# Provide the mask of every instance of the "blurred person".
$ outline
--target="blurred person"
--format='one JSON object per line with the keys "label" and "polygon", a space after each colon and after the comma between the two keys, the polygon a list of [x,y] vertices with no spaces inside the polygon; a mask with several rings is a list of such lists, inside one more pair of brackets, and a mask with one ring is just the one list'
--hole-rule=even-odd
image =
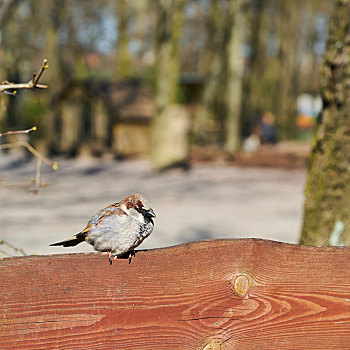
{"label": "blurred person", "polygon": [[243,129],[243,135],[244,139],[243,144],[243,149],[245,153],[247,153],[251,154],[255,153],[259,150],[261,143],[261,129],[260,125],[261,121],[261,115],[257,113],[255,113],[250,116],[249,117]]}
{"label": "blurred person", "polygon": [[273,113],[267,111],[263,114],[260,125],[261,127],[261,143],[270,143],[274,144],[278,142],[277,131],[275,125],[275,117]]}
{"label": "blurred person", "polygon": [[251,154],[256,153],[259,149],[261,144],[260,137],[256,134],[252,133],[251,135],[244,140],[243,144],[243,148],[244,152]]}

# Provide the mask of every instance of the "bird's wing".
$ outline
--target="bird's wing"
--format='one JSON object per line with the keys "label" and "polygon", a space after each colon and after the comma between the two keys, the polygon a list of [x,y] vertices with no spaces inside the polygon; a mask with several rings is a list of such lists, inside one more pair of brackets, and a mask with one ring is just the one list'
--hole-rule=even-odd
{"label": "bird's wing", "polygon": [[86,236],[88,234],[92,227],[98,226],[106,217],[113,215],[128,215],[119,207],[119,203],[115,203],[102,209],[89,219],[87,226],[81,232],[76,235],[76,237]]}

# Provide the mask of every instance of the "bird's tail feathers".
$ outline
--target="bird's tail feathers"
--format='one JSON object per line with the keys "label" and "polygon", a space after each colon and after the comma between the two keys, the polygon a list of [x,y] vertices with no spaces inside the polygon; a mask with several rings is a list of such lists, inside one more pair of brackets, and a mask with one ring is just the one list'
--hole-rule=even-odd
{"label": "bird's tail feathers", "polygon": [[84,241],[86,236],[79,233],[75,236],[71,238],[67,239],[63,241],[51,244],[49,245],[52,246],[59,246],[68,247],[75,246],[80,243]]}

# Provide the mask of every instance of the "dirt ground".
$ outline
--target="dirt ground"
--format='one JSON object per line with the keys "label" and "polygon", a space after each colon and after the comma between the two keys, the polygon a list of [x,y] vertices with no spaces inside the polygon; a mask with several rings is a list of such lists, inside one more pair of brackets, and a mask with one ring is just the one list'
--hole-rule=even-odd
{"label": "dirt ground", "polygon": [[[156,216],[154,233],[139,247],[142,249],[169,246],[195,240],[218,238],[247,238],[254,237],[294,243],[298,240],[302,218],[303,188],[306,170],[302,168],[291,169],[252,167],[240,167],[229,165],[208,163],[194,165],[190,171],[174,170],[163,173],[153,173],[147,162],[142,160],[121,162],[110,159],[99,160],[90,158],[78,159],[59,159],[59,169],[56,173],[43,165],[42,177],[49,185],[49,189],[43,189],[36,195],[29,193],[24,185],[34,176],[36,162],[31,158],[26,160],[8,155],[0,155],[0,240],[5,240],[17,247],[23,248],[27,254],[45,254],[93,251],[85,242],[73,248],[49,247],[50,243],[67,238],[83,229],[89,217],[95,213],[98,209],[117,201],[134,192],[143,192],[151,198]],[[0,246],[2,250],[11,251],[4,246]]]}

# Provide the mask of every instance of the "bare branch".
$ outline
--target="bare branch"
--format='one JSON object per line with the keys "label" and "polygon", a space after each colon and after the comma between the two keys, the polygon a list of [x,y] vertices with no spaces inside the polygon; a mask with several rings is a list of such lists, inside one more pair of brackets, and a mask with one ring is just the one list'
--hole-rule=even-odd
{"label": "bare branch", "polygon": [[[7,90],[27,89],[31,89],[34,87],[32,83],[32,81],[31,81],[27,83],[10,83],[0,84],[0,92],[4,92]],[[41,84],[37,84],[36,83],[35,88],[41,89],[45,89],[49,86]]]}
{"label": "bare branch", "polygon": [[35,131],[37,129],[36,126],[34,126],[31,128],[26,130],[10,131],[4,133],[0,133],[0,137],[3,136],[7,135],[20,134],[26,134],[32,131]]}
{"label": "bare branch", "polygon": [[41,184],[41,165],[42,161],[39,159],[37,159],[36,173],[35,180],[35,188],[40,188]]}
{"label": "bare branch", "polygon": [[[28,143],[23,141],[24,142],[17,142],[4,144],[0,145],[0,149],[8,149],[20,147],[25,147],[29,151],[37,158],[37,162],[35,178],[34,182],[34,188],[30,191],[34,193],[38,193],[39,189],[45,186],[41,182],[41,163],[43,162],[54,170],[58,170],[58,163],[51,160],[44,156]],[[0,134],[0,138],[2,136],[14,134],[26,134],[37,129],[35,126],[26,130],[10,131]]]}
{"label": "bare branch", "polygon": [[45,59],[44,58],[43,63],[38,74],[36,76],[35,72],[33,75],[32,86],[33,84],[32,88],[37,87],[37,84],[40,78],[44,71],[44,70],[48,68],[47,59]]}
{"label": "bare branch", "polygon": [[28,191],[34,193],[32,194],[37,194],[42,186],[41,181],[41,166],[42,162],[41,159],[37,159],[36,172],[34,182],[34,188]]}
{"label": "bare branch", "polygon": [[44,156],[28,143],[26,142],[14,142],[16,143],[4,144],[0,145],[0,149],[8,149],[20,147],[24,147],[28,149],[34,156],[42,161],[54,170],[58,170],[58,163],[51,160]]}
{"label": "bare branch", "polygon": [[[26,252],[21,248],[18,248],[8,242],[4,240],[0,240],[0,245],[3,245],[8,247],[9,248],[10,248],[16,252],[18,252],[22,254],[23,256],[27,256]],[[6,254],[12,256],[12,255],[2,250],[1,251],[1,252]]]}
{"label": "bare branch", "polygon": [[44,70],[48,68],[47,61],[45,58],[38,74],[33,73],[33,79],[31,80],[27,83],[13,83],[5,82],[1,84],[0,85],[0,92],[5,92],[8,90],[29,89],[37,88],[42,89],[48,88],[47,87],[47,85],[39,84],[38,83],[39,80],[44,71]]}

